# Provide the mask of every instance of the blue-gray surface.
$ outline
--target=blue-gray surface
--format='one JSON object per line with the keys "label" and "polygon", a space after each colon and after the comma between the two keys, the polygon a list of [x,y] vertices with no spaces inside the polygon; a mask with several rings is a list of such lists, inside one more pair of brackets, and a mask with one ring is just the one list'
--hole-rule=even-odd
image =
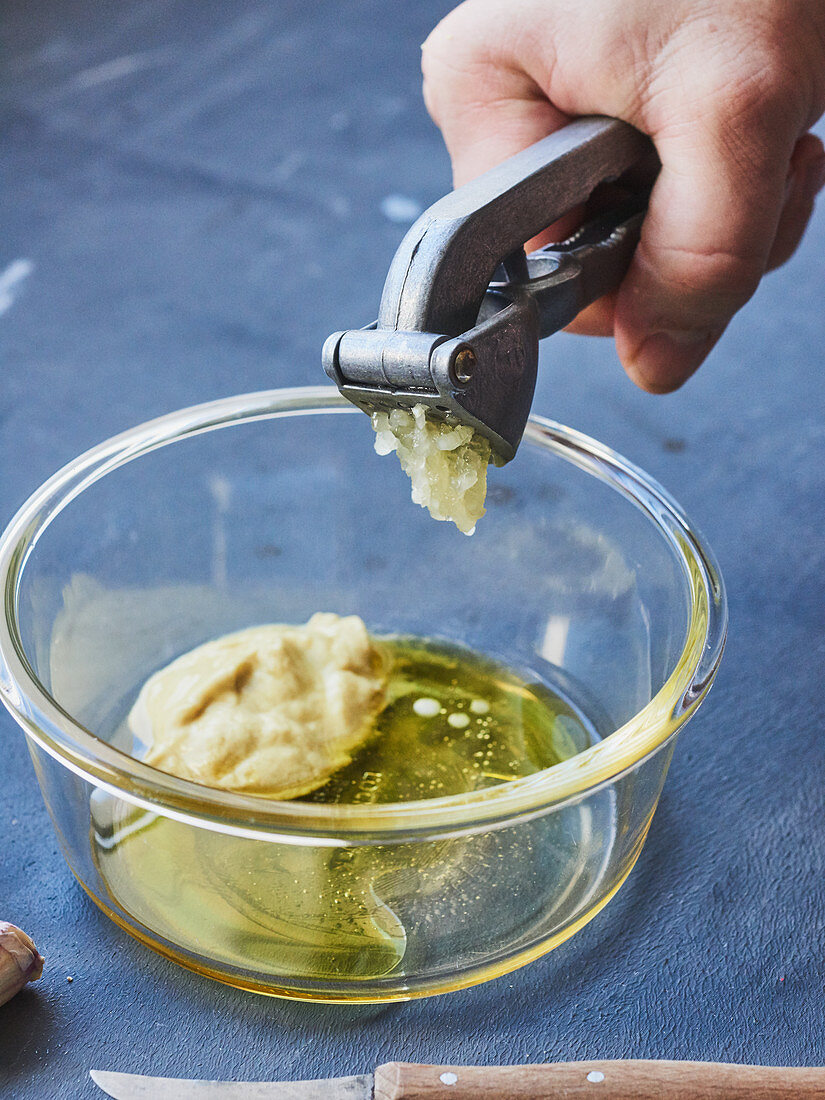
{"label": "blue-gray surface", "polygon": [[[825,780],[821,696],[825,650],[825,362],[825,219],[819,214],[798,257],[766,281],[699,375],[675,396],[654,399],[626,381],[609,343],[557,337],[544,349],[536,408],[608,442],[658,477],[683,504],[717,551],[730,591],[732,630],[722,670],[708,703],[681,739],[658,814],[637,868],[614,902],[572,941],[515,975],[451,996],[366,1012],[293,1005],[242,993],[183,971],[127,937],[85,898],[62,861],[18,730],[5,713],[0,721],[0,915],[29,929],[49,959],[43,979],[0,1010],[0,1091],[5,1098],[92,1098],[89,1067],[225,1078],[299,1078],[360,1072],[388,1059],[491,1063],[601,1057],[660,1057],[825,1064]],[[416,3],[162,0],[103,5],[87,0],[6,3],[7,51],[0,144],[7,201],[0,240],[0,326],[4,346],[0,512],[4,520],[53,469],[102,438],[166,410],[230,393],[319,380],[319,348],[328,331],[370,320],[405,217],[438,197],[450,185],[447,158],[421,104],[417,47],[449,0]]]}

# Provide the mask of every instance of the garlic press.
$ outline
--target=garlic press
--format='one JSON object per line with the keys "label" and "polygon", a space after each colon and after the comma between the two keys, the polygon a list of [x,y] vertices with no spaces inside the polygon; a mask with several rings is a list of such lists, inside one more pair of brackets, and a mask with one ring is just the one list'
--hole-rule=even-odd
{"label": "garlic press", "polygon": [[324,369],[345,396],[367,413],[423,404],[428,415],[468,425],[491,441],[494,460],[501,465],[514,457],[528,419],[536,381],[539,340],[565,327],[586,306],[618,286],[630,262],[646,207],[649,188],[622,189],[621,201],[608,203],[569,238],[525,255],[524,244],[569,211],[588,201],[600,185],[619,180],[654,154],[650,140],[628,124],[612,118],[593,116],[576,120],[437,201],[416,220],[403,239],[389,268],[376,321],[366,328],[335,332],[325,342],[322,354]]}

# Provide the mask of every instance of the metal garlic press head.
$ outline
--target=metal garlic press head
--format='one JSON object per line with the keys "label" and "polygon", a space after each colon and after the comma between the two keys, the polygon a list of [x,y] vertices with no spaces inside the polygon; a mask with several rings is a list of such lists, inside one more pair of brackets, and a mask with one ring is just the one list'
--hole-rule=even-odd
{"label": "metal garlic press head", "polygon": [[500,464],[513,458],[527,422],[535,387],[539,339],[566,327],[583,308],[619,285],[631,259],[648,197],[644,189],[603,210],[568,239],[525,256],[523,244],[590,197],[600,184],[618,179],[653,153],[649,139],[627,124],[612,118],[592,117],[577,120],[439,200],[421,215],[405,236],[391,264],[384,287],[377,321],[367,328],[333,333],[323,347],[323,368],[345,396],[368,413],[423,404],[433,416],[469,425],[490,440],[495,458]]}

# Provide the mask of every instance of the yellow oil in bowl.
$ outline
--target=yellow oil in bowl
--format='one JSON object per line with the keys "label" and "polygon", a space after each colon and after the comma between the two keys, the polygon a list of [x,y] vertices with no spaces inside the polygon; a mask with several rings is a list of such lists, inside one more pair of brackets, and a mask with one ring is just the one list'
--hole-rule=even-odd
{"label": "yellow oil in bowl", "polygon": [[[402,969],[409,945],[408,926],[435,919],[440,904],[457,912],[485,881],[502,878],[500,865],[485,875],[485,864],[532,858],[532,850],[517,851],[496,833],[433,844],[329,848],[257,843],[211,831],[197,831],[99,792],[93,798],[93,841],[97,865],[113,900],[135,920],[199,954],[218,951],[225,960],[286,976],[308,975],[323,979],[376,979]],[[330,804],[400,803],[468,793],[537,773],[590,746],[595,736],[592,724],[556,692],[464,647],[401,636],[380,641],[391,657],[386,705],[376,720],[374,733],[353,759],[305,801]]]}

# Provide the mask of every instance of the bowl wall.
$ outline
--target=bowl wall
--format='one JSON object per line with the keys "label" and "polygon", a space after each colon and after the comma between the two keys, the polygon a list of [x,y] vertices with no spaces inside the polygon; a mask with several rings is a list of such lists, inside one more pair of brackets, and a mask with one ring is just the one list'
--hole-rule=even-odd
{"label": "bowl wall", "polygon": [[[490,473],[489,510],[471,539],[432,519],[409,501],[409,485],[394,458],[374,455],[368,419],[325,390],[276,392],[216,415],[188,409],[171,428],[137,429],[46,492],[7,536],[7,613],[14,659],[6,663],[3,695],[28,732],[37,774],[69,863],[83,886],[110,915],[152,946],[201,972],[263,992],[330,1000],[397,999],[460,987],[513,968],[567,938],[613,895],[638,855],[664,780],[675,733],[709,686],[722,644],[697,680],[710,619],[723,634],[724,596],[712,592],[657,492],[641,501],[634,480],[551,426],[532,425],[515,461]],[[178,655],[217,635],[262,622],[303,622],[317,610],[360,614],[372,631],[436,636],[467,645],[547,683],[572,704],[615,762],[598,772],[586,754],[561,766],[582,788],[567,798],[532,776],[528,803],[474,815],[473,798],[440,801],[437,815],[403,810],[371,827],[367,794],[358,831],[333,809],[323,830],[296,818],[285,803],[277,826],[248,809],[255,800],[225,798],[219,806],[203,788],[177,800],[160,786],[131,784],[131,761],[106,750],[132,748],[123,721],[144,679]]]}
{"label": "bowl wall", "polygon": [[258,992],[330,1002],[403,1000],[458,989],[507,973],[565,941],[603,907],[628,875],[641,849],[671,759],[672,740],[625,776],[578,801],[508,826],[392,844],[326,845],[243,838],[138,808],[75,775],[30,740],[36,772],[67,861],[83,887],[109,916],[150,946],[194,971]]}

